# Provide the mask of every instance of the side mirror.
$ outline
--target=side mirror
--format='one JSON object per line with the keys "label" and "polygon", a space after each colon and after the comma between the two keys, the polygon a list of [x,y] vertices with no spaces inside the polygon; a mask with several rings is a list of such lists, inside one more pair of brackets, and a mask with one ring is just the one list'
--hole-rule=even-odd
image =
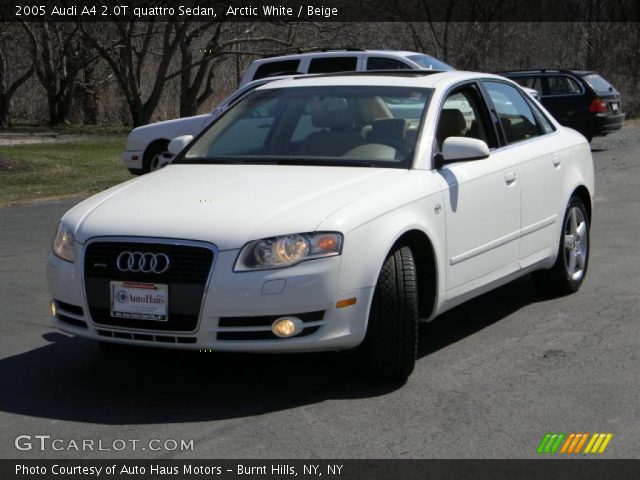
{"label": "side mirror", "polygon": [[168,147],[168,152],[174,157],[182,151],[193,139],[193,135],[185,135],[174,138],[169,144]]}
{"label": "side mirror", "polygon": [[489,157],[490,153],[488,145],[483,141],[475,138],[459,137],[448,137],[443,144],[441,158],[441,163],[451,163],[461,161],[479,160]]}

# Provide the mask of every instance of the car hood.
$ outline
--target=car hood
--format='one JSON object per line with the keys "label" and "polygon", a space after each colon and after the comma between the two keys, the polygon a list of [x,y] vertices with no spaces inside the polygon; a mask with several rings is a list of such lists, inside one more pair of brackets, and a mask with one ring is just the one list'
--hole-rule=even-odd
{"label": "car hood", "polygon": [[407,175],[408,170],[375,168],[259,165],[172,165],[159,171],[114,187],[86,200],[67,213],[64,220],[73,229],[76,240],[83,243],[90,238],[100,236],[144,236],[208,241],[217,245],[220,250],[239,248],[249,241],[281,234],[313,231],[328,217],[361,197],[374,194],[384,188],[390,188]]}
{"label": "car hood", "polygon": [[214,117],[209,113],[200,115],[175,119],[153,123],[136,128],[132,130],[127,139],[127,150],[143,149],[149,142],[160,139],[172,140],[174,138],[183,135],[197,135],[202,129]]}

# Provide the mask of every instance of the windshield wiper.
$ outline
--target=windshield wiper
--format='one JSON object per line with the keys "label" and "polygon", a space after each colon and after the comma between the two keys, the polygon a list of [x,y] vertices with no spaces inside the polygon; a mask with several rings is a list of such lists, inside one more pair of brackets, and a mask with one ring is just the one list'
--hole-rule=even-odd
{"label": "windshield wiper", "polygon": [[275,164],[280,165],[291,165],[314,166],[323,166],[366,167],[376,167],[375,163],[370,161],[364,161],[360,160],[352,161],[336,159],[316,159],[292,157],[275,158]]}
{"label": "windshield wiper", "polygon": [[256,165],[281,165],[304,166],[331,166],[354,167],[381,167],[380,162],[376,162],[361,160],[353,160],[334,158],[287,157],[252,156],[248,157],[202,157],[184,158],[178,163],[185,164],[207,164]]}
{"label": "windshield wiper", "polygon": [[183,164],[238,164],[269,163],[273,164],[275,162],[267,162],[255,161],[252,159],[248,159],[245,157],[195,157],[193,158],[184,158],[178,163]]}

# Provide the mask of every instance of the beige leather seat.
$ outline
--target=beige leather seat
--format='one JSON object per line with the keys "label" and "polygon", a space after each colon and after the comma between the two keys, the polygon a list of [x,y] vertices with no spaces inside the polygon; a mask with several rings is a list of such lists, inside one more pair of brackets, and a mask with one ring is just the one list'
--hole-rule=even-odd
{"label": "beige leather seat", "polygon": [[309,135],[302,143],[298,151],[299,155],[322,156],[341,156],[351,149],[364,143],[364,139],[360,133],[352,130],[354,126],[354,117],[345,98],[325,98],[314,101],[310,106],[312,126],[327,129]]}
{"label": "beige leather seat", "polygon": [[367,140],[371,143],[385,143],[385,141],[398,142],[402,143],[405,141],[407,128],[407,120],[402,118],[393,118],[391,119],[377,119],[373,122],[371,130],[367,136]]}

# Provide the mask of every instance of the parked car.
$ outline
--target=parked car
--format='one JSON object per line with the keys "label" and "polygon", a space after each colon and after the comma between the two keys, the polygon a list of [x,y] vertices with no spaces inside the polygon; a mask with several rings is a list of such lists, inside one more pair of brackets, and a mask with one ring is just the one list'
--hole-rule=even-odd
{"label": "parked car", "polygon": [[366,50],[355,48],[338,50],[320,50],[303,53],[269,57],[252,62],[243,75],[239,85],[243,85],[251,81],[277,74],[299,72],[297,73],[320,74],[333,72],[416,69],[441,70],[454,70],[451,66],[429,55],[419,52],[387,50]]}
{"label": "parked car", "polygon": [[158,122],[135,128],[128,136],[126,144],[126,149],[122,154],[123,162],[130,172],[137,175],[157,170],[164,167],[169,161],[167,148],[171,140],[176,137],[189,134],[195,135],[246,93],[263,84],[287,77],[285,76],[274,76],[249,82],[237,90],[221,102],[208,113],[199,115]]}
{"label": "parked car", "polygon": [[[54,325],[65,332],[99,341],[105,348],[114,344],[244,352],[280,352],[358,349],[363,368],[376,379],[403,379],[412,372],[416,358],[418,320],[428,321],[470,298],[533,271],[540,286],[557,293],[576,292],[584,281],[589,261],[589,227],[595,178],[589,145],[582,135],[561,125],[516,85],[503,77],[482,73],[410,71],[376,75],[357,73],[296,78],[267,83],[244,96],[195,138],[175,138],[169,148],[177,155],[168,167],[150,176],[123,183],[83,201],[62,216],[48,257],[47,274]],[[495,111],[501,122],[491,120]]]}
{"label": "parked car", "polygon": [[621,128],[625,117],[622,109],[620,93],[607,81],[595,72],[580,70],[567,70],[542,69],[538,70],[530,70],[501,72],[502,75],[515,81],[523,86],[535,89],[540,92],[540,101],[546,108],[561,124],[572,128],[580,132],[590,141],[596,136],[604,136]]}
{"label": "parked car", "polygon": [[169,161],[167,149],[170,140],[178,136],[189,134],[195,135],[209,122],[249,91],[265,83],[293,74],[320,73],[348,70],[428,69],[443,70],[451,70],[452,67],[426,54],[415,52],[383,50],[367,50],[351,49],[347,50],[317,51],[302,54],[273,57],[257,60],[251,63],[241,79],[240,88],[207,114],[159,122],[139,127],[133,130],[128,137],[125,150],[122,155],[123,162],[132,174],[142,174],[162,168]]}

